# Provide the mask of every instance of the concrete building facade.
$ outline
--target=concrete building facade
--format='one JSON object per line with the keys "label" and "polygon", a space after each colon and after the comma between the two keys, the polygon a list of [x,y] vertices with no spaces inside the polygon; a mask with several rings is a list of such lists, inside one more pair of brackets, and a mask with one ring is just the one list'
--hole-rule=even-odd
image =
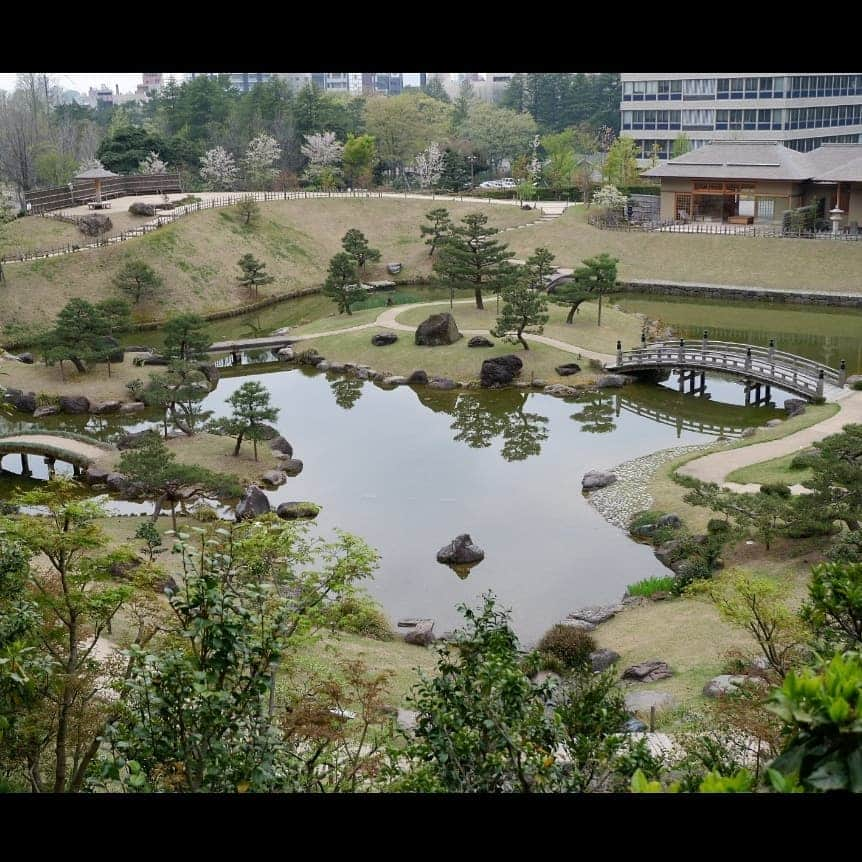
{"label": "concrete building facade", "polygon": [[862,143],[862,73],[621,73],[621,136],[635,139],[639,159],[665,161],[672,158],[673,142],[684,133],[696,149],[711,141],[731,140],[735,141],[758,140],[779,141],[791,149],[807,153],[825,143]]}

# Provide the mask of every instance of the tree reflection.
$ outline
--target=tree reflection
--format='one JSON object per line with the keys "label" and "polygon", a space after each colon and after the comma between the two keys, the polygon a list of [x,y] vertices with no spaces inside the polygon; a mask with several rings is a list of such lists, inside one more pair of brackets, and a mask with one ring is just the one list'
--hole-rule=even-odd
{"label": "tree reflection", "polygon": [[525,410],[528,396],[524,393],[503,391],[493,396],[489,393],[482,396],[460,394],[451,409],[455,421],[450,426],[456,433],[454,440],[465,443],[472,448],[489,448],[496,437],[502,437],[503,443],[500,453],[506,461],[519,461],[541,453],[541,443],[548,438],[548,418]]}
{"label": "tree reflection", "polygon": [[355,378],[340,378],[330,382],[330,386],[333,392],[336,404],[340,407],[346,410],[350,410],[360,398],[362,394],[363,381]]}
{"label": "tree reflection", "polygon": [[615,430],[613,399],[616,396],[597,393],[589,396],[583,408],[580,412],[572,414],[571,418],[582,424],[580,431],[588,433],[606,433]]}

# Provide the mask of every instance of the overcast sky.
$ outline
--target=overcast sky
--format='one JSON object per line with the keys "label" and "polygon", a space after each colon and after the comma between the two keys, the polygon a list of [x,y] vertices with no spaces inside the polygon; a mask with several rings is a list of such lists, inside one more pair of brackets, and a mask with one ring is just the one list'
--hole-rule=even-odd
{"label": "overcast sky", "polygon": [[[81,93],[86,94],[90,87],[99,87],[103,84],[107,86],[113,91],[118,83],[121,93],[132,92],[142,82],[141,73],[47,73],[58,80],[59,85],[65,90],[75,90]],[[0,73],[0,89],[10,90],[14,89],[17,77],[16,73]],[[404,73],[404,84],[419,85],[419,73]],[[165,79],[172,75],[179,80],[183,79],[185,73],[163,73]]]}

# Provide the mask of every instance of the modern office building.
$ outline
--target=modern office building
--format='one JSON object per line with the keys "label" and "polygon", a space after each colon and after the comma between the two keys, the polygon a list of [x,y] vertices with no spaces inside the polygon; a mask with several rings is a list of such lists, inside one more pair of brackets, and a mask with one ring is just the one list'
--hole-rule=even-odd
{"label": "modern office building", "polygon": [[665,161],[672,158],[673,141],[684,133],[696,149],[711,141],[771,140],[780,142],[790,149],[807,152],[825,143],[862,143],[862,73],[622,73],[621,136],[634,138],[640,159]]}

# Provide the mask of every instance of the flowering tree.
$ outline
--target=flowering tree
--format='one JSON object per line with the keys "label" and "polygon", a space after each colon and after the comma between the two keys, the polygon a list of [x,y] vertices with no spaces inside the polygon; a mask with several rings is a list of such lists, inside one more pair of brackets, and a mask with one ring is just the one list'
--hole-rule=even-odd
{"label": "flowering tree", "polygon": [[592,202],[598,207],[613,211],[620,211],[624,210],[627,204],[628,198],[620,193],[616,186],[612,185],[605,185],[597,192],[593,196]]}
{"label": "flowering tree", "polygon": [[306,178],[313,182],[320,184],[322,179],[326,178],[326,184],[331,187],[334,181],[340,173],[339,165],[343,157],[344,145],[337,141],[335,132],[325,132],[304,137],[306,142],[300,149],[303,155],[307,157],[309,161],[305,171]]}
{"label": "flowering tree", "polygon": [[279,171],[273,166],[281,157],[281,148],[274,137],[266,134],[261,134],[250,141],[243,161],[246,175],[250,182],[257,185],[268,185]]}
{"label": "flowering tree", "polygon": [[139,163],[138,169],[140,174],[147,175],[151,175],[166,174],[168,165],[160,157],[158,153],[151,151],[146,158]]}
{"label": "flowering tree", "polygon": [[201,159],[201,166],[200,174],[203,179],[217,190],[230,188],[235,183],[237,176],[237,169],[233,155],[226,151],[223,147],[219,146],[206,152]]}
{"label": "flowering tree", "polygon": [[442,171],[444,155],[435,141],[429,145],[426,149],[417,155],[415,159],[416,171],[419,177],[420,187],[425,188],[434,185],[439,181]]}

